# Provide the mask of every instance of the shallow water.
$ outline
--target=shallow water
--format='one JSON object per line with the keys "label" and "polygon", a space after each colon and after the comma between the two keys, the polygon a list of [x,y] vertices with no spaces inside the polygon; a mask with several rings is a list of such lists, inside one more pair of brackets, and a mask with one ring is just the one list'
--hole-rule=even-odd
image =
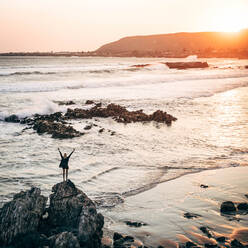
{"label": "shallow water", "polygon": [[[120,104],[131,110],[143,109],[145,113],[150,113],[158,109],[165,110],[179,119],[169,127],[163,124],[151,123],[144,124],[140,123],[128,124],[117,123],[111,119],[100,119],[73,121],[75,129],[82,130],[90,122],[98,125],[81,137],[68,140],[54,140],[48,135],[39,135],[31,130],[21,131],[26,126],[0,121],[0,157],[0,203],[10,200],[12,194],[35,185],[41,188],[44,194],[48,195],[53,185],[61,180],[61,172],[58,167],[59,161],[58,146],[64,152],[68,153],[75,147],[76,151],[71,158],[69,176],[74,182],[103,207],[113,206],[120,202],[128,195],[133,195],[151,188],[161,182],[173,179],[185,174],[214,168],[247,165],[248,151],[248,113],[247,109],[248,93],[248,70],[244,68],[248,61],[242,60],[208,59],[210,67],[206,69],[171,70],[159,62],[172,61],[184,61],[181,59],[94,58],[0,57],[0,120],[13,113],[23,117],[38,113],[43,114],[66,110],[66,106],[59,106],[55,101],[62,100],[74,100],[77,105],[69,107],[83,107],[86,99],[94,99],[105,104],[112,102]],[[131,67],[132,65],[150,63],[151,66],[139,69]],[[111,136],[107,130],[115,131],[117,135]],[[101,134],[98,131],[102,126],[106,131]]]}

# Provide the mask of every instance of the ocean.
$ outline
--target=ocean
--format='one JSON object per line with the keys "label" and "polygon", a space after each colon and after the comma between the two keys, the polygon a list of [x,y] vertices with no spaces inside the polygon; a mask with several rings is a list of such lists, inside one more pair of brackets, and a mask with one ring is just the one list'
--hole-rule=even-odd
{"label": "ocean", "polygon": [[[123,201],[125,197],[143,192],[160,183],[174,179],[186,174],[220,168],[248,165],[248,69],[244,69],[248,60],[224,59],[199,59],[208,62],[210,68],[181,70],[170,69],[161,62],[182,61],[197,61],[196,55],[183,59],[151,58],[112,58],[90,57],[0,57],[0,206],[11,199],[16,192],[28,189],[33,185],[40,187],[44,195],[49,195],[52,186],[63,179],[59,167],[60,158],[57,148],[60,147],[61,151],[68,153],[74,148],[76,149],[70,160],[69,178],[80,188],[98,203],[99,208],[111,207]],[[120,104],[130,110],[142,110],[149,114],[159,109],[168,112],[179,119],[170,126],[160,123],[136,123],[126,124],[118,123],[110,118],[105,119],[97,118],[86,120],[72,121],[72,125],[79,131],[83,131],[85,126],[91,123],[98,124],[81,137],[65,140],[53,139],[47,134],[39,135],[32,129],[24,130],[25,125],[4,122],[4,118],[14,113],[21,118],[37,114],[50,114],[58,111],[66,112],[67,108],[86,107],[85,100],[101,101],[104,106],[110,103]],[[59,105],[57,101],[68,101],[73,100],[77,105],[68,106]],[[113,136],[107,130],[99,134],[99,128],[116,132]],[[133,65],[150,64],[145,67],[133,67]]]}

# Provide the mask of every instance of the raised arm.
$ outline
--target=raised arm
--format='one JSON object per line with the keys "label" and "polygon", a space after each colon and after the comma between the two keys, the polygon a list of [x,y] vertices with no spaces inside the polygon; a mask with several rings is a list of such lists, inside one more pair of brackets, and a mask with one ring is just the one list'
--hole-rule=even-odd
{"label": "raised arm", "polygon": [[62,154],[59,148],[58,149],[59,152],[62,160],[63,157]]}
{"label": "raised arm", "polygon": [[74,152],[75,150],[75,148],[74,148],[68,157],[69,159],[70,157]]}

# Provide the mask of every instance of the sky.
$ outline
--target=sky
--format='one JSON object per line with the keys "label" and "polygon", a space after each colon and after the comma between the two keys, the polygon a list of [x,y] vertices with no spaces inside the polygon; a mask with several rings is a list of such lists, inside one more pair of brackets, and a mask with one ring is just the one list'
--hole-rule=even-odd
{"label": "sky", "polygon": [[237,31],[244,28],[248,28],[248,0],[0,0],[0,52],[33,52],[38,51],[42,52],[49,51],[92,51],[107,43],[114,41],[126,36],[159,34],[181,32],[224,31]]}

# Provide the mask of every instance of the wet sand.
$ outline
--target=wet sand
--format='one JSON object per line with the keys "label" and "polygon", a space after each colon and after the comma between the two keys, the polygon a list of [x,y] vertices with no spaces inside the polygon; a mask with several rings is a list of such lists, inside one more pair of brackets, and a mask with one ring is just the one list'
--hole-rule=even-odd
{"label": "wet sand", "polygon": [[[216,244],[216,238],[224,236],[228,239],[227,243],[235,238],[244,244],[248,244],[248,217],[247,212],[239,212],[234,215],[221,215],[220,210],[221,203],[225,201],[232,201],[235,203],[244,202],[248,202],[248,198],[244,195],[248,193],[248,167],[232,167],[232,168],[209,170],[198,173],[186,175],[177,179],[166,182],[158,185],[152,189],[134,196],[127,197],[124,203],[119,205],[112,209],[108,209],[104,211],[105,221],[105,227],[109,230],[132,236],[142,241],[145,245],[155,247],[161,245],[165,247],[177,247],[177,243],[185,243],[189,241],[202,245],[207,244]],[[126,225],[125,221],[134,221],[148,224],[140,227],[131,227]],[[210,238],[200,230],[200,227],[206,227],[209,231],[212,237]],[[200,216],[188,219],[184,217],[184,213],[192,213]],[[209,186],[202,189],[201,184]]]}

